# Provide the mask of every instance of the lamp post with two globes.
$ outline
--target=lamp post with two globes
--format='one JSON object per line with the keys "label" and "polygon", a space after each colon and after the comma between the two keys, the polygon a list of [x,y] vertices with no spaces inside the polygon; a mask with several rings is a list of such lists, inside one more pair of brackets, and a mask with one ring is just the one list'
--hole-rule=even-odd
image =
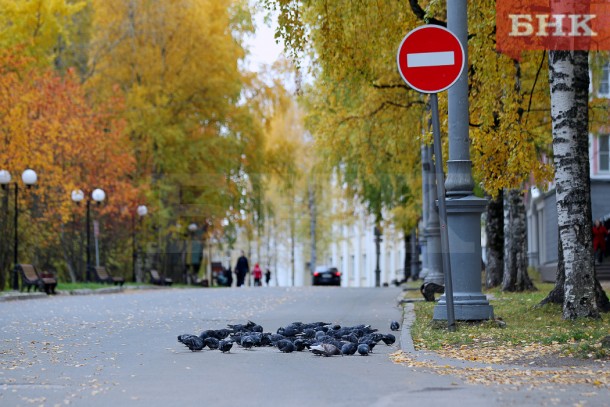
{"label": "lamp post with two globes", "polygon": [[[18,196],[19,190],[18,181],[12,182],[15,191],[14,198],[14,267],[12,275],[12,286],[13,290],[18,290],[19,288],[17,267],[18,263],[18,247],[19,243],[18,236],[18,219],[19,213]],[[37,175],[35,171],[27,168],[22,174],[22,182],[29,188],[37,182]],[[0,170],[0,185],[8,191],[11,183],[11,176],[10,172],[6,170]]]}
{"label": "lamp post with two globes", "polygon": [[[88,282],[90,281],[91,254],[90,239],[90,205],[92,200],[100,204],[105,198],[105,192],[101,189],[97,188],[92,191],[91,196],[86,199],[86,262],[85,281]],[[79,189],[72,191],[71,195],[71,199],[78,205],[85,197],[85,193]]]}

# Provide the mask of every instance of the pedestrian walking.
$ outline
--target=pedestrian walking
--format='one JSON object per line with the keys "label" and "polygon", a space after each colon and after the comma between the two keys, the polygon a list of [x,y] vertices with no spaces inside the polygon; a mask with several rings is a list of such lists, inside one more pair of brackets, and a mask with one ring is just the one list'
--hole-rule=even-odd
{"label": "pedestrian walking", "polygon": [[262,277],[262,270],[259,265],[260,264],[256,263],[252,270],[254,281],[254,286],[262,286],[262,281],[261,283]]}
{"label": "pedestrian walking", "polygon": [[249,265],[248,260],[245,255],[243,249],[240,256],[237,261],[235,268],[235,272],[237,280],[237,287],[244,285],[245,278],[247,274],[250,270],[249,269]]}
{"label": "pedestrian walking", "polygon": [[265,274],[265,282],[268,287],[271,277],[271,272],[269,268],[267,268]]}
{"label": "pedestrian walking", "polygon": [[601,224],[600,220],[596,220],[592,229],[593,237],[593,246],[595,259],[597,263],[602,263],[604,255],[606,248],[606,237],[609,233],[603,224]]}

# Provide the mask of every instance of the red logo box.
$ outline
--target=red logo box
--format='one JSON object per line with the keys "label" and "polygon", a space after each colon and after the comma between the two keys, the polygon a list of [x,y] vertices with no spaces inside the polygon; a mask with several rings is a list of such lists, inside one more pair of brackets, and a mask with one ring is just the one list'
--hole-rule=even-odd
{"label": "red logo box", "polygon": [[497,50],[517,59],[523,50],[587,50],[591,51],[610,50],[610,0],[506,0],[496,2],[496,46]]}

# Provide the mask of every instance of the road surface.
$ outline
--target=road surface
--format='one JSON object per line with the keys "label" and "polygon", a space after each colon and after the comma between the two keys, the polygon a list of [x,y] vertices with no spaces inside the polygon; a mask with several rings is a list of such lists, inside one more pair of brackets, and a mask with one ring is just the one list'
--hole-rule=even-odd
{"label": "road surface", "polygon": [[309,406],[454,406],[458,403],[470,406],[507,406],[574,405],[584,399],[584,405],[595,406],[605,394],[585,395],[577,392],[553,389],[516,389],[510,386],[477,386],[465,383],[459,377],[436,374],[432,371],[392,362],[389,355],[399,350],[400,343],[388,347],[381,342],[370,356],[320,357],[307,352],[285,354],[272,347],[245,350],[235,345],[230,354],[209,350],[191,352],[176,340],[177,334],[199,333],[203,330],[224,328],[229,323],[244,323],[250,319],[271,333],[293,321],[310,322],[322,321],[346,325],[369,324],[383,333],[390,333],[389,325],[392,320],[402,321],[402,308],[396,305],[401,292],[399,288],[275,287],[241,287],[243,288],[130,290],[117,294],[71,296],[61,295],[32,300],[0,302],[0,406],[159,406],[282,406],[290,407]]}

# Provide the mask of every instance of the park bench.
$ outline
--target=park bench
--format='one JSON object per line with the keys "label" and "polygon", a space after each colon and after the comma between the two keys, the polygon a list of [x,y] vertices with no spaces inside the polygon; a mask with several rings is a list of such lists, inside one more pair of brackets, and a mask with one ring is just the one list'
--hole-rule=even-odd
{"label": "park bench", "polygon": [[209,280],[206,278],[200,278],[197,274],[193,273],[189,273],[187,277],[187,282],[190,284],[203,287],[208,287],[209,285]]}
{"label": "park bench", "polygon": [[26,288],[28,293],[33,286],[35,290],[44,291],[47,295],[55,294],[55,289],[57,285],[57,279],[51,274],[47,274],[41,275],[33,265],[29,264],[18,264],[17,269],[21,277],[21,292]]}
{"label": "park bench", "polygon": [[173,284],[173,280],[170,278],[162,277],[157,270],[151,269],[149,272],[151,280],[151,283],[155,285],[171,286]]}
{"label": "park bench", "polygon": [[95,278],[98,282],[112,284],[122,286],[125,281],[123,277],[115,277],[110,274],[105,267],[96,266],[98,267],[91,267],[90,270],[94,273]]}

